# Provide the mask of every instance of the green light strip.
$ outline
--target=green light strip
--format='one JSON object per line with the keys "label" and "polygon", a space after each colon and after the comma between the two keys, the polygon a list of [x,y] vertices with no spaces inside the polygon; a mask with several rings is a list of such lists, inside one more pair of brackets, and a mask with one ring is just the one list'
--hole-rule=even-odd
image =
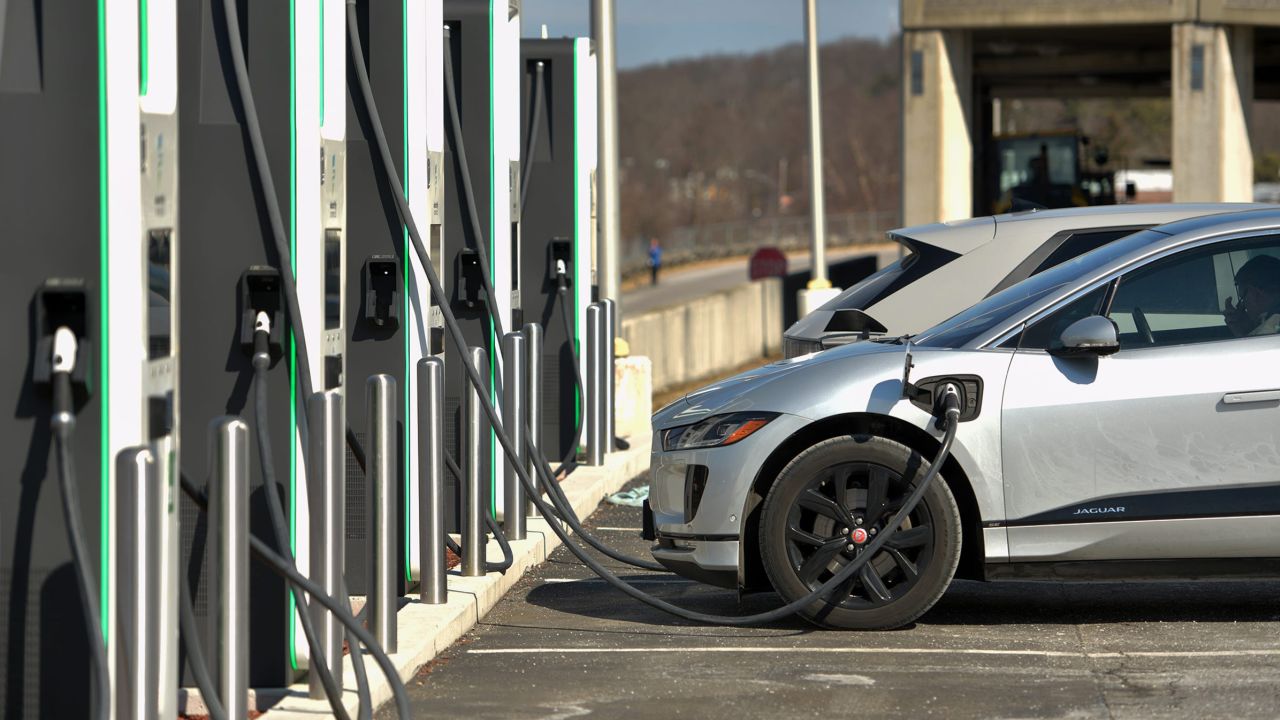
{"label": "green light strip", "polygon": [[139,95],[144,96],[148,95],[149,75],[149,23],[148,0],[139,0],[139,86]]}
{"label": "green light strip", "polygon": [[[490,88],[489,125],[490,197],[490,216],[489,255],[491,279],[496,272],[497,257],[495,248],[496,232],[496,180],[498,173],[495,139],[495,120],[496,94],[494,72],[494,56],[496,51],[494,44],[494,28],[498,18],[494,5],[495,0],[491,0],[489,11],[489,51],[488,55]],[[489,321],[491,342],[489,356],[490,384],[491,400],[498,408],[496,369],[496,359],[499,347],[496,327]],[[490,449],[491,456],[490,471],[490,510],[493,517],[497,517],[496,504],[498,470],[497,472],[496,434],[491,428]],[[496,304],[500,301],[495,297],[492,301]],[[514,242],[515,238],[509,238],[509,242]]]}
{"label": "green light strip", "polygon": [[[579,134],[582,130],[577,126],[579,101],[578,94],[579,73],[578,60],[578,44],[582,40],[575,40],[573,44],[573,108],[574,136],[573,140],[574,158],[573,162],[574,202],[574,264],[575,274],[573,290],[570,294],[573,312],[574,337],[568,339],[573,351],[573,362],[578,363],[580,355],[579,339],[582,333],[578,305],[577,283],[581,282],[584,267],[581,261],[581,246],[583,242],[583,233],[580,225],[581,219],[579,207],[579,183],[582,172],[580,165],[581,159],[579,152]],[[582,402],[582,389],[575,384],[575,400],[574,404],[575,426],[581,422]]]}
{"label": "green light strip", "polygon": [[108,163],[106,95],[106,61],[105,0],[97,1],[99,125],[98,129],[99,161],[100,242],[99,257],[100,317],[102,348],[100,353],[101,421],[99,521],[100,525],[100,616],[104,641],[109,641],[108,621],[111,598],[109,579],[109,520],[110,450],[109,345],[107,341],[109,328],[108,257],[109,253]]}
{"label": "green light strip", "polygon": [[[410,198],[410,182],[408,104],[408,27],[407,0],[402,0],[402,102],[403,184],[406,200]],[[411,361],[411,333],[406,331],[404,348],[405,368],[403,387],[404,393],[402,406],[406,412],[404,427],[412,427],[415,419],[408,416],[412,375],[415,371]],[[409,235],[406,225],[402,228],[404,246],[403,255],[404,289],[402,318],[409,318],[410,304],[409,294],[411,261]],[[404,514],[404,568],[406,584],[412,581],[412,548],[410,539],[414,532],[410,522],[410,504],[405,501]],[[410,466],[409,459],[412,454],[410,436],[407,432],[404,444],[404,498],[409,499],[412,479],[407,471]]]}
{"label": "green light strip", "polygon": [[[289,9],[290,31],[290,250],[290,264],[296,278],[297,224],[297,138],[296,127],[297,119],[296,70],[296,15],[295,0],[290,0]],[[296,558],[297,468],[296,450],[297,446],[297,357],[294,331],[291,324],[289,331],[289,449],[289,467],[290,489],[289,495],[290,547]],[[288,612],[286,616],[288,631],[288,653],[292,669],[296,672],[299,668],[296,650],[296,629],[294,619],[297,610],[293,594],[286,589]]]}

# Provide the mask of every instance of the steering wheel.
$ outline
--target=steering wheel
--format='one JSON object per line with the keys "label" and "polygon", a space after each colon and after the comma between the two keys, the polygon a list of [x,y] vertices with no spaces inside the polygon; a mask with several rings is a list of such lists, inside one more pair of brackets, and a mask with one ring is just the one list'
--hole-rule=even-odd
{"label": "steering wheel", "polygon": [[1137,329],[1141,335],[1143,340],[1148,344],[1155,345],[1155,340],[1151,328],[1147,319],[1140,307],[1135,306],[1133,309],[1133,318]]}

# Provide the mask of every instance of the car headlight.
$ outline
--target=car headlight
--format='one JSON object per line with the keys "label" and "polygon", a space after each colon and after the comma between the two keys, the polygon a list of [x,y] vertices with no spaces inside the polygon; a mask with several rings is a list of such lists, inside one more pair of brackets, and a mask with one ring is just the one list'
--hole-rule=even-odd
{"label": "car headlight", "polygon": [[695,424],[671,428],[665,431],[663,437],[663,447],[666,451],[725,446],[741,441],[755,432],[777,417],[779,413],[757,412],[738,412],[708,417]]}

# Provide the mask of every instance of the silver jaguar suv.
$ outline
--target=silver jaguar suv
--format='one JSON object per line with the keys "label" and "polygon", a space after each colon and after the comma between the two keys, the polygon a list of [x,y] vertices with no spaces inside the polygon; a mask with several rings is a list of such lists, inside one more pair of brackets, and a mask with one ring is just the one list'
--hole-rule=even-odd
{"label": "silver jaguar suv", "polygon": [[956,575],[981,579],[1052,577],[1198,577],[1275,571],[1280,554],[1280,270],[1280,210],[1257,210],[1181,221],[1134,233],[1000,291],[916,336],[861,342],[768,365],[693,393],[655,413],[650,502],[657,560],[680,575],[741,590],[774,589],[787,601],[805,596],[859,555],[925,473],[943,437],[932,415],[931,391],[945,382],[963,388],[964,410],[950,455],[920,504],[863,570],[804,612],[809,619],[834,628],[888,628],[908,623],[930,609]]}

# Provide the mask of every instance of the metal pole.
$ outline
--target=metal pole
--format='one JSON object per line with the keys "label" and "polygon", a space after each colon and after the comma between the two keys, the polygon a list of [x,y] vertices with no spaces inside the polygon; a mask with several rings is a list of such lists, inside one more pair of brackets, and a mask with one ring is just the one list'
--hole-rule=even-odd
{"label": "metal pole", "polygon": [[[463,469],[465,477],[465,488],[462,530],[462,575],[472,577],[484,575],[484,562],[486,537],[483,520],[486,511],[482,481],[481,451],[484,428],[479,390],[468,384],[464,406]],[[477,347],[469,347],[467,360],[482,378],[488,376],[488,363],[485,349]]]}
{"label": "metal pole", "polygon": [[367,447],[366,510],[371,536],[368,542],[368,582],[369,627],[380,646],[389,654],[397,651],[396,532],[397,523],[395,490],[396,450],[396,382],[391,375],[379,374],[369,377],[366,386],[366,426],[369,436]]}
{"label": "metal pole", "polygon": [[599,297],[620,300],[620,228],[618,146],[615,0],[592,0],[592,31],[597,57],[598,111],[598,165],[597,169],[599,230],[597,256]]}
{"label": "metal pole", "polygon": [[[336,389],[313,394],[309,400],[308,415],[314,423],[309,450],[307,481],[310,504],[310,528],[311,578],[328,595],[339,598],[342,593],[342,576],[345,566],[345,412],[342,394]],[[344,629],[332,613],[316,602],[311,602],[308,609],[317,634],[321,654],[311,656],[312,669],[309,675],[309,697],[322,700],[326,695],[316,667],[323,666],[329,669],[337,686],[341,691]]]}
{"label": "metal pole", "polygon": [[210,593],[216,603],[212,620],[214,641],[212,651],[216,687],[228,718],[242,718],[248,716],[248,539],[249,449],[247,425],[237,417],[221,417],[211,423],[209,436],[211,468],[208,507],[210,535]]}
{"label": "metal pole", "polygon": [[527,464],[525,401],[526,397],[526,358],[525,337],[519,332],[508,332],[502,339],[502,349],[506,362],[503,367],[503,426],[516,448],[518,459],[514,462],[504,454],[503,530],[508,540],[524,540],[526,536],[525,509],[526,499],[517,471]]}
{"label": "metal pole", "polygon": [[418,369],[420,443],[419,450],[420,491],[419,536],[421,578],[420,587],[420,602],[430,604],[447,603],[446,560],[443,538],[445,533],[443,444],[444,440],[443,408],[444,400],[444,361],[438,357],[428,357],[419,361]]}
{"label": "metal pole", "polygon": [[602,338],[604,331],[602,306],[598,304],[589,305],[586,312],[587,337],[586,342],[587,359],[585,380],[587,397],[585,425],[586,445],[586,465],[598,466],[603,464],[605,451],[602,414],[604,382],[603,375],[604,352]]}
{"label": "metal pole", "polygon": [[602,434],[605,452],[612,452],[616,450],[615,411],[615,339],[617,335],[617,304],[615,300],[607,298],[601,301],[602,317],[603,362],[602,367],[603,377]]}
{"label": "metal pole", "polygon": [[[160,487],[152,453],[145,447],[123,449],[117,456],[118,508],[117,543],[118,575],[121,580],[119,594],[120,637],[115,644],[117,677],[116,688],[116,719],[121,720],[153,720],[160,715],[159,661],[160,645],[159,631],[160,581],[159,552],[163,541],[159,524]],[[177,693],[177,687],[165,689]]]}
{"label": "metal pole", "polygon": [[825,201],[822,162],[823,160],[817,27],[816,0],[805,0],[805,27],[808,69],[808,93],[810,152],[810,182],[812,223],[811,254],[812,280],[808,283],[811,289],[830,288],[825,257]]}
{"label": "metal pole", "polygon": [[[524,326],[526,357],[526,395],[525,408],[531,434],[528,439],[528,444],[533,448],[542,449],[542,421],[541,398],[543,339],[543,328],[534,322]],[[530,478],[537,478],[535,464],[537,454],[530,449],[526,457],[526,469]],[[531,498],[526,498],[526,516],[537,516],[539,513]],[[578,362],[575,355],[574,362]]]}

